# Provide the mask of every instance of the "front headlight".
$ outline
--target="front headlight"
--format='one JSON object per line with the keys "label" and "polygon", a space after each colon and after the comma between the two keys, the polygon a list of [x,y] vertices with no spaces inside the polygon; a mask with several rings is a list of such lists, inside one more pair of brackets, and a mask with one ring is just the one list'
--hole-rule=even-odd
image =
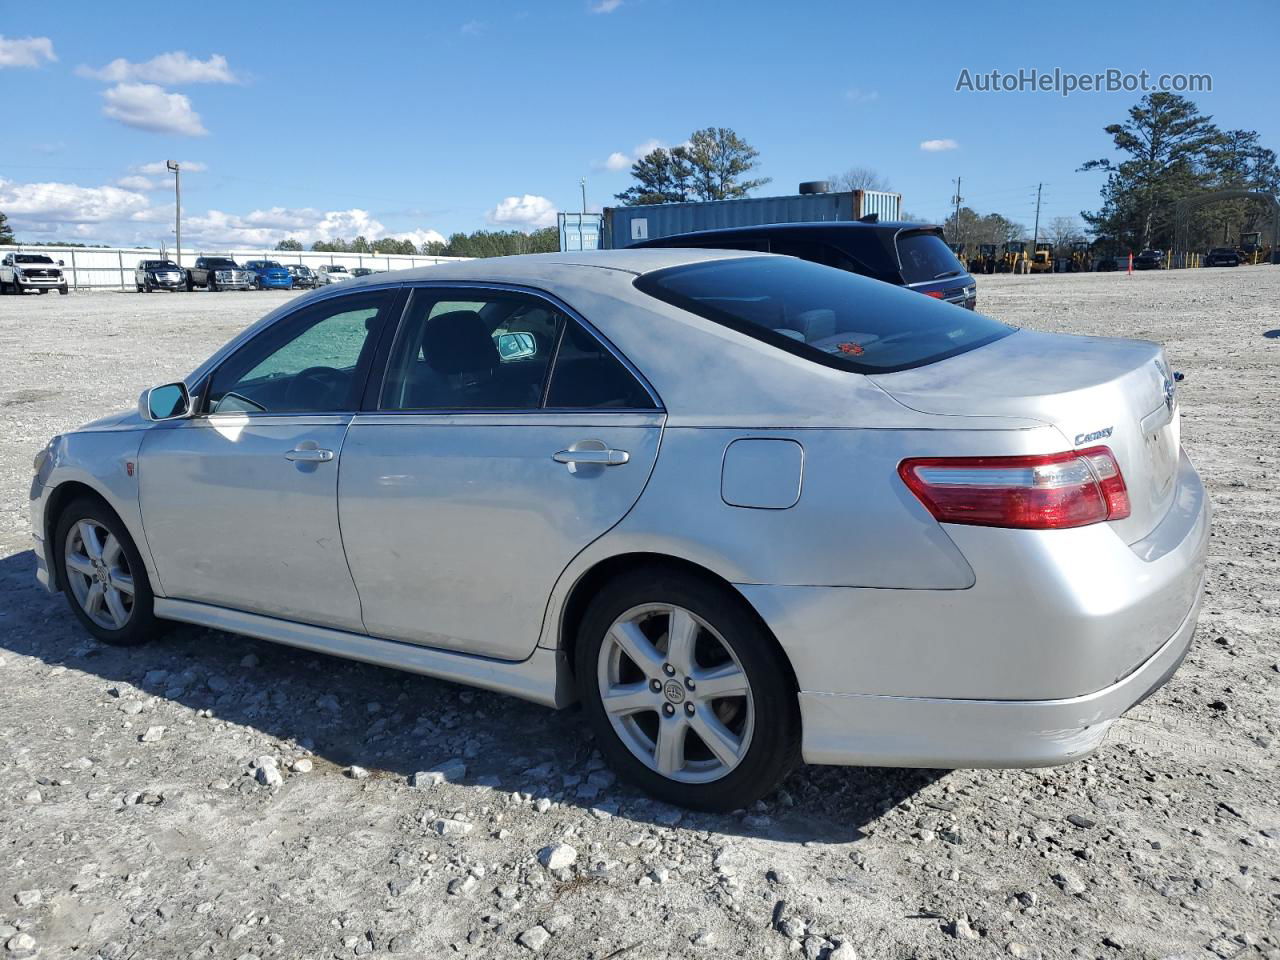
{"label": "front headlight", "polygon": [[50,462],[53,456],[54,450],[60,439],[60,436],[55,436],[48,441],[44,448],[36,454],[33,463],[33,472],[38,476]]}

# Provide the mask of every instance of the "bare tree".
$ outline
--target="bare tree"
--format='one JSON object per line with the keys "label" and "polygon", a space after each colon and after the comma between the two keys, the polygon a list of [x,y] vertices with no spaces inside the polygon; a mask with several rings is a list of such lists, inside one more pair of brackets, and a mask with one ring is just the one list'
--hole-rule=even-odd
{"label": "bare tree", "polygon": [[874,170],[868,167],[854,166],[839,174],[833,174],[828,178],[834,190],[839,191],[867,190],[880,191],[886,191],[890,190],[889,182]]}
{"label": "bare tree", "polygon": [[1074,241],[1083,239],[1080,224],[1075,216],[1059,216],[1054,218],[1048,223],[1047,236],[1055,248],[1065,246]]}

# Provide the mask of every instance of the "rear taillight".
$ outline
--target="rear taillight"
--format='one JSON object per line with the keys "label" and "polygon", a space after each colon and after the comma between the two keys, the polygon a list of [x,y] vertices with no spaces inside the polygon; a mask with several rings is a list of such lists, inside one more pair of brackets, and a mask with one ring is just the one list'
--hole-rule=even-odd
{"label": "rear taillight", "polygon": [[1070,528],[1129,516],[1129,498],[1118,463],[1108,446],[1100,446],[1078,451],[1033,456],[917,458],[902,461],[898,472],[907,486],[939,522],[1030,529]]}

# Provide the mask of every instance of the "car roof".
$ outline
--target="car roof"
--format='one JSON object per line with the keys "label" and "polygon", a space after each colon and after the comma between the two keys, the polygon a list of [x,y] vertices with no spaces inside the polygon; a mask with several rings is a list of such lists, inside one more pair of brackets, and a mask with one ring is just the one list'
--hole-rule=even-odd
{"label": "car roof", "polygon": [[552,269],[562,280],[566,274],[577,274],[584,284],[597,271],[617,271],[638,275],[675,266],[712,260],[765,256],[759,252],[678,248],[629,249],[578,251],[445,261],[433,265],[376,274],[378,283],[430,280],[487,280],[537,285]]}

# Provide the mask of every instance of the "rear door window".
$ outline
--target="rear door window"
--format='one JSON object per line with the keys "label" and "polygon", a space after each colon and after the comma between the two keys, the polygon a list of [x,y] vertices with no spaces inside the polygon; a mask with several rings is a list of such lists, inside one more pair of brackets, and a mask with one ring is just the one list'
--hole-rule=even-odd
{"label": "rear door window", "polygon": [[908,285],[932,282],[962,275],[966,270],[939,234],[931,232],[904,232],[897,235],[896,244],[904,282]]}
{"label": "rear door window", "polygon": [[827,366],[864,373],[884,373],[913,368],[960,354],[1007,336],[1013,329],[978,313],[844,271],[784,256],[709,261],[656,271],[637,278],[634,285],[644,293],[790,353]]}

